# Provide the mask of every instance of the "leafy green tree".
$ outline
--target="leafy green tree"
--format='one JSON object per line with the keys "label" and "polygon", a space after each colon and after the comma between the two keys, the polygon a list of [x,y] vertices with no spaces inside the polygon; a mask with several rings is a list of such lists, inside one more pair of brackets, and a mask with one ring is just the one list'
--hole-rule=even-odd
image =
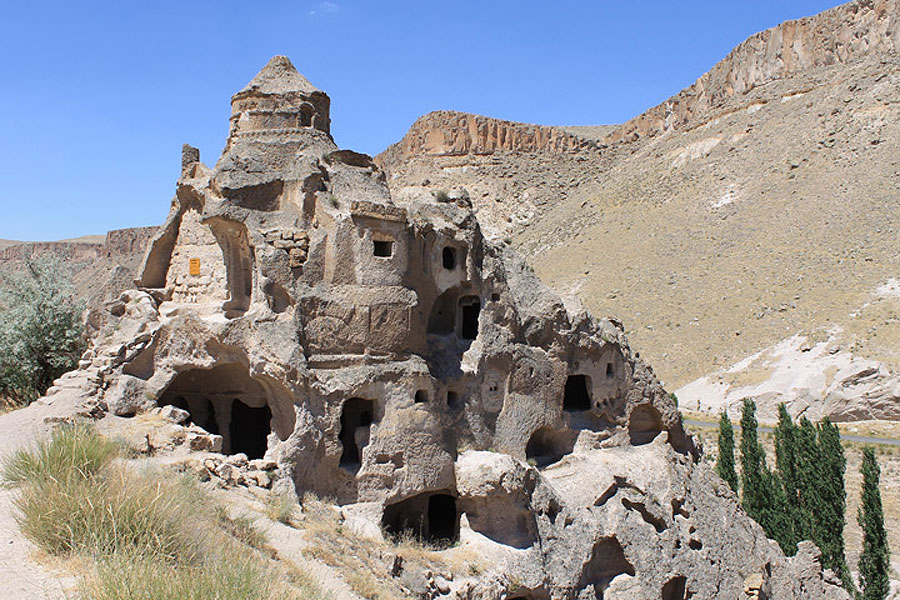
{"label": "leafy green tree", "polygon": [[734,452],[734,433],[732,424],[725,410],[721,415],[719,423],[718,446],[718,459],[716,465],[716,472],[731,488],[734,492],[738,492],[738,477],[736,471]]}
{"label": "leafy green tree", "polygon": [[820,463],[818,469],[820,473],[817,493],[820,500],[820,506],[817,515],[817,537],[814,541],[818,544],[822,552],[822,563],[827,568],[831,568],[845,583],[850,583],[849,572],[847,568],[844,550],[844,529],[846,521],[846,499],[845,482],[846,461],[838,427],[826,417],[817,426]]}
{"label": "leafy green tree", "polygon": [[861,471],[863,476],[861,505],[858,511],[857,519],[863,532],[863,546],[858,565],[861,593],[860,600],[885,600],[889,591],[889,552],[881,496],[879,488],[880,470],[872,448],[868,447],[864,449]]}
{"label": "leafy green tree", "polygon": [[85,345],[82,322],[83,304],[77,300],[67,269],[56,255],[49,254],[28,259],[23,270],[3,273],[0,289],[0,397],[15,403],[26,404],[43,394],[56,378],[75,367]]}
{"label": "leafy green tree", "polygon": [[782,499],[785,511],[782,538],[784,542],[782,546],[786,554],[792,555],[796,553],[801,517],[799,505],[797,466],[796,428],[786,408],[785,403],[781,403],[778,408],[779,414],[778,424],[775,430],[776,467],[782,490]]}

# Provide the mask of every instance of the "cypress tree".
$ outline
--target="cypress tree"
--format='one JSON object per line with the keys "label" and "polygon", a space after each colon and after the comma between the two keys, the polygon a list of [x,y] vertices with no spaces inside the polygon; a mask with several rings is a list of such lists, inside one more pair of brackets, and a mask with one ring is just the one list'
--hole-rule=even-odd
{"label": "cypress tree", "polygon": [[757,428],[758,424],[755,414],[755,403],[746,397],[743,402],[741,425],[742,430],[740,447],[742,468],[741,481],[743,489],[742,505],[749,516],[762,526],[768,537],[777,541],[786,553],[790,551],[791,533],[790,521],[787,510],[787,502],[781,482],[777,474],[770,471],[766,464],[765,452],[758,440]]}
{"label": "cypress tree", "polygon": [[758,424],[755,414],[755,404],[750,398],[744,398],[742,408],[740,449],[742,470],[741,477],[741,486],[743,490],[742,504],[749,516],[765,527],[763,516],[765,509],[765,496],[763,489],[765,484],[763,479],[764,452],[759,443],[757,429]]}
{"label": "cypress tree", "polygon": [[821,509],[821,498],[819,494],[821,475],[819,466],[821,461],[816,429],[814,425],[804,416],[794,433],[795,453],[795,469],[798,493],[796,531],[798,540],[811,540],[819,544],[819,535],[817,525],[817,516]]}
{"label": "cypress tree", "polygon": [[818,493],[821,505],[817,514],[817,543],[821,549],[823,566],[830,568],[845,582],[850,582],[844,554],[844,530],[846,519],[846,494],[844,481],[846,462],[838,428],[826,417],[817,426],[820,462],[818,466],[819,474],[819,486]]}
{"label": "cypress tree", "polygon": [[861,505],[858,512],[857,518],[863,533],[863,548],[858,562],[861,593],[860,600],[885,600],[889,591],[889,553],[879,486],[880,470],[872,449],[868,447],[864,449],[862,468],[863,479]]}
{"label": "cypress tree", "polygon": [[784,514],[780,516],[782,547],[786,554],[792,557],[796,552],[800,527],[801,515],[799,507],[799,500],[797,470],[796,428],[786,408],[785,403],[781,403],[778,408],[779,414],[778,424],[775,430],[775,445],[777,473],[782,488],[780,496],[780,500],[784,510]]}
{"label": "cypress tree", "polygon": [[723,411],[721,415],[719,423],[718,446],[718,459],[716,465],[716,472],[731,488],[734,492],[738,492],[738,478],[735,467],[734,448],[734,435],[732,423],[728,417],[727,412]]}

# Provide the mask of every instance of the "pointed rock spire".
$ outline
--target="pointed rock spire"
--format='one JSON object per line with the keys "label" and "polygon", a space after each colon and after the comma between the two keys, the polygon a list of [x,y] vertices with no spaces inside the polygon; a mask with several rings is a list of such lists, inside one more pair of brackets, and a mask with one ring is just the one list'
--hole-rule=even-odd
{"label": "pointed rock spire", "polygon": [[284,94],[292,92],[298,92],[307,96],[320,91],[314,86],[301,74],[297,70],[287,56],[278,55],[271,58],[267,64],[237,95],[253,92],[264,94]]}

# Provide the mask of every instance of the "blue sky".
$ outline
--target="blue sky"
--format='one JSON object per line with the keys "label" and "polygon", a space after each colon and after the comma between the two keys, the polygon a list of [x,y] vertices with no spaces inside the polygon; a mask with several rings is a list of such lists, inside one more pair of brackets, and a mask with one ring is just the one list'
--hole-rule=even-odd
{"label": "blue sky", "polygon": [[109,229],[162,223],[179,172],[181,143],[199,146],[203,162],[213,166],[225,142],[230,96],[244,86],[273,54],[287,54],[302,73],[332,98],[332,133],[338,145],[374,155],[401,138],[416,117],[436,109],[454,109],[520,121],[548,124],[605,124],[625,121],[689,85],[749,35],[792,18],[813,14],[839,4],[832,0],[793,0],[642,2],[583,1],[379,2],[361,0],[237,2],[233,1],[2,2],[0,28],[0,238],[46,240],[102,233]]}

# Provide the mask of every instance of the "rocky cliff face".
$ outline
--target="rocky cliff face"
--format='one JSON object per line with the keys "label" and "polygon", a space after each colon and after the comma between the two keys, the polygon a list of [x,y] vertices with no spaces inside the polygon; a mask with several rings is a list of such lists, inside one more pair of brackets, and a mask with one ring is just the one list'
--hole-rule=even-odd
{"label": "rocky cliff face", "polygon": [[843,5],[813,16],[784,23],[750,37],[692,85],[661,104],[624,124],[606,138],[606,143],[633,140],[700,124],[716,113],[739,108],[750,103],[748,95],[754,89],[798,72],[808,72],[820,67],[844,64],[875,55],[891,56],[900,50],[900,3],[896,0],[861,0]]}
{"label": "rocky cliff face", "polygon": [[[678,387],[799,333],[839,324],[866,344],[864,355],[900,372],[890,308],[878,305],[852,321],[847,316],[870,304],[875,290],[896,276],[895,240],[900,218],[894,201],[898,182],[900,62],[897,58],[898,2],[855,2],[757,34],[742,44],[691,87],[619,128],[580,133],[600,141],[599,151],[474,154],[445,156],[420,154],[387,165],[392,192],[398,199],[441,189],[467,188],[486,235],[509,241],[554,288],[576,292],[595,313],[623,315],[629,336],[655,364],[664,380]],[[660,301],[659,286],[666,285],[665,301]]]}
{"label": "rocky cliff face", "polygon": [[33,256],[51,253],[68,262],[94,261],[103,258],[112,258],[141,255],[147,242],[156,231],[157,227],[140,227],[108,231],[104,239],[83,241],[79,240],[51,242],[10,242],[7,246],[0,248],[0,266],[9,266],[15,269],[15,264]]}
{"label": "rocky cliff face", "polygon": [[417,120],[402,140],[375,157],[375,161],[385,172],[393,195],[404,202],[424,192],[445,193],[464,186],[473,201],[473,207],[485,234],[494,239],[503,238],[507,233],[532,220],[541,209],[567,196],[569,191],[591,179],[591,165],[609,161],[608,154],[596,140],[597,135],[579,135],[563,128],[519,123],[451,111],[438,111],[426,115]]}
{"label": "rocky cliff face", "polygon": [[588,140],[570,133],[561,128],[512,122],[488,117],[452,111],[436,111],[419,118],[401,140],[387,149],[375,159],[390,174],[391,166],[415,156],[443,156],[486,155],[505,152],[530,153],[536,152],[549,153],[560,153],[584,151],[594,149],[594,144]]}

